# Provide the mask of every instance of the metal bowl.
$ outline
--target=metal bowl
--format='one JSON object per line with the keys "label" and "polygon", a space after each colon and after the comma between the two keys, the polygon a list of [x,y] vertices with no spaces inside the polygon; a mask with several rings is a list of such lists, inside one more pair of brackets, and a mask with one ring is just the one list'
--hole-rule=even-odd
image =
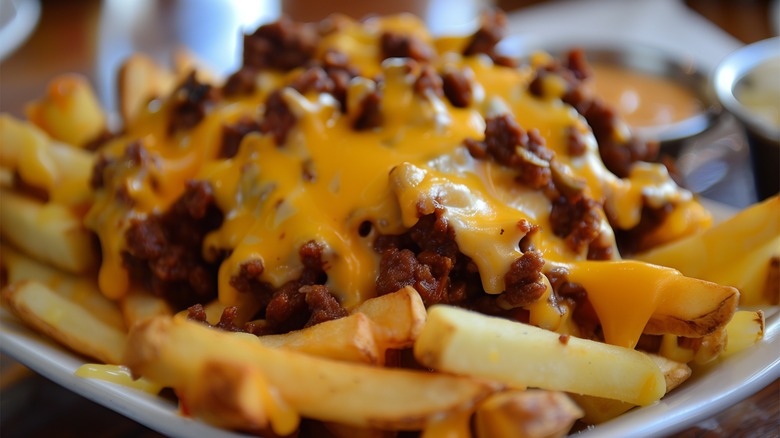
{"label": "metal bowl", "polygon": [[[780,37],[775,37],[745,46],[728,55],[714,71],[713,80],[718,99],[726,110],[733,115],[744,126],[749,145],[758,196],[762,199],[777,193],[780,186],[780,125],[774,124],[758,115],[756,111],[741,103],[735,93],[742,81],[763,64],[771,60],[780,61]],[[775,76],[768,79],[776,85],[779,79]],[[780,100],[776,103],[780,108]]]}
{"label": "metal bowl", "polygon": [[[676,156],[683,142],[705,132],[716,124],[722,112],[721,107],[710,84],[707,73],[703,71],[690,59],[681,59],[663,50],[654,47],[633,44],[629,47],[618,45],[589,45],[581,46],[589,63],[613,66],[667,80],[690,92],[691,97],[699,101],[701,110],[689,117],[679,121],[671,123],[632,128],[637,135],[645,139],[659,141],[664,153]],[[553,47],[547,51],[557,58],[576,46],[572,45],[564,47]]]}
{"label": "metal bowl", "polygon": [[[718,98],[724,107],[751,130],[769,139],[780,140],[780,126],[766,122],[753,111],[741,103],[735,94],[735,90],[740,82],[760,65],[773,59],[780,60],[780,37],[775,37],[745,46],[728,55],[719,65],[714,72],[713,81]],[[775,76],[774,81],[780,80]]]}

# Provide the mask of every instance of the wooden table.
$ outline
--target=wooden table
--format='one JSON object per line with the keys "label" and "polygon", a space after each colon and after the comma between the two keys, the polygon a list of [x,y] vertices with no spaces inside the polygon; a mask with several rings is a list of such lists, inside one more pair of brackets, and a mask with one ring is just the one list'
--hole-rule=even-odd
{"label": "wooden table", "polygon": [[[193,47],[218,43],[209,39],[207,34],[222,22],[213,10],[216,2],[192,1],[187,2],[177,1],[143,2],[146,6],[125,10],[130,16],[123,15],[123,6],[134,2],[100,2],[96,0],[73,2],[43,0],[40,21],[32,36],[12,55],[0,64],[0,111],[21,115],[26,102],[39,96],[52,75],[61,72],[79,72],[95,82],[104,101],[111,105],[114,101],[111,77],[120,52],[140,49],[157,54],[168,53],[175,48],[170,41],[181,41]],[[158,434],[108,409],[93,403],[34,374],[5,357],[0,385],[2,408],[0,412],[0,430],[3,437],[96,436],[131,437],[154,437]],[[780,436],[780,381],[776,381],[756,394],[726,410],[679,433],[674,437]],[[767,22],[769,1],[729,1],[687,0],[687,4],[742,41],[747,43],[771,36],[771,30]],[[121,35],[129,30],[122,27],[132,20],[148,20],[153,27],[148,33],[130,32],[132,48],[122,38],[98,44],[100,35]],[[495,3],[509,11],[525,7],[540,0],[500,0]],[[456,4],[463,9],[461,17],[473,13],[480,5],[480,0],[468,0]],[[275,1],[243,2],[265,6],[273,13],[280,9]],[[400,2],[408,7],[419,7],[416,2]],[[286,8],[293,8],[295,2],[288,2]],[[193,22],[202,24],[199,29],[192,26]],[[218,54],[234,57],[236,53]],[[336,4],[351,4],[336,0]],[[204,14],[202,8],[212,8]],[[319,13],[308,9],[309,14]],[[381,3],[371,6],[381,8]]]}

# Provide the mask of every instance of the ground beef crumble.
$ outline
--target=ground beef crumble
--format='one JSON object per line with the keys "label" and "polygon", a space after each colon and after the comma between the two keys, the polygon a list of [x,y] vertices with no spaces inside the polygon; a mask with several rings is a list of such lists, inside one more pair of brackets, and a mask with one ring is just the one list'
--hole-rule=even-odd
{"label": "ground beef crumble", "polygon": [[550,221],[553,233],[557,236],[565,239],[570,248],[578,254],[590,245],[600,234],[601,217],[599,213],[601,206],[590,197],[579,197],[572,200],[563,195],[553,201],[550,217]]}
{"label": "ground beef crumble", "polygon": [[527,132],[508,114],[503,114],[498,116],[486,118],[485,141],[479,141],[469,138],[463,142],[474,158],[483,158],[490,157],[498,163],[518,171],[517,180],[521,183],[535,189],[545,188],[551,181],[551,174],[549,162],[555,154],[545,146],[545,142],[537,130],[531,130]]}
{"label": "ground beef crumble", "polygon": [[536,130],[524,131],[511,116],[506,114],[486,119],[485,137],[483,142],[468,138],[463,142],[472,156],[478,159],[492,159],[498,163],[517,171],[516,181],[533,189],[541,190],[552,203],[550,218],[553,233],[559,237],[563,238],[574,252],[579,253],[588,248],[588,258],[606,259],[614,257],[610,246],[600,233],[602,205],[584,194],[584,182],[565,172],[562,164],[556,161],[554,152],[546,147],[544,138]]}
{"label": "ground beef crumble", "polygon": [[393,58],[410,58],[420,62],[426,62],[433,58],[434,54],[434,49],[418,38],[393,32],[387,31],[381,34],[380,39],[380,43],[382,59]]}
{"label": "ground beef crumble", "polygon": [[222,132],[222,142],[218,158],[225,159],[233,158],[237,153],[242,140],[247,134],[254,132],[260,132],[260,124],[255,120],[248,118],[243,118],[234,123],[223,125]]}
{"label": "ground beef crumble", "polygon": [[[574,107],[586,120],[590,126],[597,141],[601,157],[607,168],[619,177],[627,177],[634,162],[641,161],[652,161],[656,159],[658,154],[658,144],[653,142],[644,142],[633,136],[623,139],[617,133],[621,123],[615,111],[601,99],[594,97],[587,91],[585,81],[591,74],[590,68],[581,49],[577,49],[568,53],[563,63],[555,62],[539,67],[528,87],[530,93],[537,96],[542,96],[544,92],[543,82],[546,76],[555,75],[563,79],[567,85],[567,89],[561,100]],[[571,143],[577,151],[577,143]]]}
{"label": "ground beef crumble", "polygon": [[330,292],[325,284],[327,277],[323,267],[322,256],[323,246],[316,242],[310,241],[299,248],[299,257],[304,267],[299,278],[289,281],[278,288],[260,279],[264,268],[263,263],[259,260],[250,260],[242,264],[238,274],[230,278],[230,284],[241,293],[251,293],[259,302],[261,308],[256,318],[264,319],[264,324],[250,324],[240,329],[258,335],[283,333],[317,324],[322,322],[347,316],[347,312]]}
{"label": "ground beef crumble", "polygon": [[297,120],[295,116],[290,110],[282,95],[281,90],[275,90],[266,99],[263,111],[263,116],[259,124],[260,131],[265,134],[270,134],[277,146],[281,146],[285,144],[289,132],[293,127]]}
{"label": "ground beef crumble", "polygon": [[269,68],[287,71],[305,65],[314,55],[319,37],[317,29],[314,25],[295,22],[283,15],[278,21],[261,26],[252,34],[244,36],[243,45],[243,66],[259,69],[264,68]]}
{"label": "ground beef crumble", "polygon": [[469,107],[473,98],[472,84],[461,70],[453,69],[447,69],[442,73],[443,89],[444,94],[454,107],[462,108]]}
{"label": "ground beef crumble", "polygon": [[511,67],[515,66],[516,62],[511,58],[498,54],[496,50],[496,46],[504,37],[506,30],[506,16],[502,11],[493,9],[483,13],[481,19],[481,26],[473,35],[466,46],[463,51],[463,55],[468,56],[472,56],[478,54],[484,54],[490,57],[495,64]]}
{"label": "ground beef crumble", "polygon": [[666,203],[658,208],[653,208],[645,204],[642,209],[639,223],[633,228],[626,230],[615,227],[615,239],[620,253],[625,256],[629,256],[643,251],[649,249],[645,243],[643,237],[658,227],[674,209],[674,205],[670,203]]}
{"label": "ground beef crumble", "polygon": [[218,90],[214,88],[210,85],[199,82],[196,77],[195,71],[192,71],[173,93],[170,110],[170,118],[168,128],[168,134],[171,135],[179,131],[192,129],[203,119],[213,105],[219,98]]}
{"label": "ground beef crumble", "polygon": [[177,308],[183,308],[199,302],[206,302],[216,297],[217,291],[216,275],[219,264],[206,262],[201,255],[201,245],[206,233],[219,227],[222,221],[222,214],[215,205],[211,188],[207,183],[200,181],[193,181],[188,183],[183,194],[164,214],[153,214],[144,219],[132,219],[126,234],[127,250],[121,255],[134,280],[143,283],[154,293],[165,298]]}
{"label": "ground beef crumble", "polygon": [[435,96],[442,97],[444,94],[442,76],[441,78],[431,66],[424,66],[420,74],[414,84],[415,93],[421,96],[425,96],[429,93],[433,93]]}
{"label": "ground beef crumble", "polygon": [[[381,254],[379,273],[376,283],[377,295],[390,293],[406,286],[413,286],[420,294],[426,306],[441,303],[455,305],[485,313],[527,321],[527,312],[519,311],[512,308],[529,304],[538,299],[544,291],[541,275],[541,270],[544,262],[539,252],[529,251],[514,262],[505,276],[507,290],[501,295],[487,294],[483,288],[478,268],[469,257],[461,253],[455,240],[455,233],[443,216],[444,210],[438,209],[433,213],[422,216],[415,225],[406,232],[399,235],[379,235],[375,242],[375,250]],[[535,230],[529,225],[529,231]]]}
{"label": "ground beef crumble", "polygon": [[565,268],[555,267],[545,273],[552,287],[553,293],[559,303],[567,303],[572,312],[572,317],[580,331],[579,337],[587,339],[598,340],[603,341],[603,336],[601,332],[600,323],[595,311],[587,296],[587,292],[581,284],[568,281],[568,272]]}

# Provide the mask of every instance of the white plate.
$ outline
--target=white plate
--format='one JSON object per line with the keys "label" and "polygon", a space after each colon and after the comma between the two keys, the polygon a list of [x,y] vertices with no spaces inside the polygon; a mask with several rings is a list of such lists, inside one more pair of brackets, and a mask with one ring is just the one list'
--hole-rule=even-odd
{"label": "white plate", "polygon": [[[780,313],[777,308],[766,309],[768,316],[764,340],[759,344],[729,358],[693,378],[653,405],[635,410],[614,420],[581,433],[577,436],[620,437],[658,436],[672,433],[695,423],[729,407],[763,388],[780,376]],[[85,363],[85,359],[68,351],[29,329],[4,309],[0,308],[0,349],[43,376],[81,395],[168,436],[214,438],[239,438],[247,435],[226,432],[179,415],[176,405],[171,401],[130,388],[105,381],[82,378],[74,375],[76,369]],[[707,207],[720,219],[729,214],[728,208],[706,202]]]}

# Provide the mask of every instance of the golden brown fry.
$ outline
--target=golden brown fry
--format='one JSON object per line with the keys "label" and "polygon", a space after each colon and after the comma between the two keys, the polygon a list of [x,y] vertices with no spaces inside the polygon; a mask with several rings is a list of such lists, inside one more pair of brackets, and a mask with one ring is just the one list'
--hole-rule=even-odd
{"label": "golden brown fry", "polygon": [[470,420],[472,412],[466,411],[436,419],[429,423],[422,431],[420,438],[471,438],[470,427]]}
{"label": "golden brown fry", "polygon": [[17,174],[22,181],[28,185],[45,191],[50,201],[71,206],[82,206],[91,200],[92,193],[89,184],[94,162],[94,155],[90,152],[52,141],[46,133],[31,123],[18,120],[8,114],[0,114],[0,165],[6,170]]}
{"label": "golden brown fry", "polygon": [[279,435],[290,435],[298,426],[300,418],[275,396],[261,372],[255,367],[243,364],[214,360],[203,364],[196,379],[189,382],[178,391],[181,400],[192,415],[220,427],[253,432],[257,433],[270,427]]}
{"label": "golden brown fry", "polygon": [[120,69],[118,78],[118,91],[120,115],[126,125],[130,124],[144,107],[153,99],[166,95],[175,87],[175,78],[173,74],[160,66],[147,56],[140,54],[134,54],[123,63]]}
{"label": "golden brown fry", "polygon": [[721,284],[737,287],[742,295],[741,305],[755,305],[776,302],[780,289],[779,282],[769,286],[772,290],[766,292],[771,258],[780,256],[780,197],[775,196],[740,212],[730,219],[700,233],[639,255],[637,258],[647,262],[671,267],[677,269],[687,276],[699,278]]}
{"label": "golden brown fry", "polygon": [[675,292],[667,294],[665,299],[660,303],[644,330],[648,334],[664,334],[668,333],[689,337],[700,337],[711,333],[723,326],[729,321],[736,310],[740,295],[734,288],[683,276],[679,276],[673,285],[668,285],[676,291],[685,291],[685,293],[679,293]]}
{"label": "golden brown fry", "polygon": [[[283,334],[260,336],[257,341],[266,346],[276,348],[285,348],[327,358],[370,364],[383,364],[385,351],[390,348],[406,348],[412,345],[422,328],[426,317],[425,308],[417,291],[410,286],[396,292],[367,300],[352,310],[352,314],[344,318],[324,322],[313,326]],[[211,324],[218,323],[220,312],[215,310],[222,307],[213,303],[205,307]]]}
{"label": "golden brown fry", "polygon": [[[603,398],[576,394],[570,394],[571,397],[584,412],[584,414],[581,420],[588,424],[600,424],[617,417],[622,414],[633,408],[633,404],[617,400]],[[667,393],[681,384],[690,377],[692,370],[684,363],[668,359],[662,356],[654,354],[647,355],[656,363],[663,374],[666,383]]]}
{"label": "golden brown fry", "polygon": [[380,350],[374,337],[375,325],[364,313],[356,313],[347,317],[323,322],[319,324],[284,334],[261,336],[257,338],[262,345],[273,348],[284,348],[331,359],[370,364],[378,364],[383,360],[384,349]]}
{"label": "golden brown fry", "polygon": [[14,314],[40,332],[56,340],[72,350],[106,363],[115,364],[120,362],[125,347],[126,335],[124,331],[107,324],[88,311],[81,305],[66,298],[41,283],[33,281],[23,281],[4,288],[2,292],[2,301]]}
{"label": "golden brown fry", "polygon": [[106,119],[103,111],[88,81],[82,76],[75,74],[66,74],[54,78],[50,83],[46,94],[42,99],[27,106],[26,111],[28,119],[44,130],[53,138],[75,146],[83,146],[100,136],[106,129]]}
{"label": "golden brown fry", "polygon": [[633,348],[641,333],[652,334],[672,334],[689,337],[700,337],[708,334],[727,323],[736,309],[740,293],[734,288],[683,276],[680,272],[673,269],[632,260],[578,262],[568,265],[568,279],[583,286],[594,309],[600,320],[606,342]]}
{"label": "golden brown fry", "polygon": [[516,388],[532,387],[585,394],[622,400],[641,405],[649,404],[659,399],[666,391],[663,376],[653,361],[635,350],[573,337],[562,339],[559,334],[532,326],[448,306],[437,305],[430,308],[427,322],[414,347],[415,358],[422,364],[437,370],[495,380]]}
{"label": "golden brown fry", "polygon": [[476,437],[481,438],[498,438],[507,437],[530,438],[552,438],[565,436],[577,419],[583,416],[582,410],[563,393],[551,391],[533,390],[522,391],[513,390],[494,394],[482,403],[476,413]]}
{"label": "golden brown fry", "polygon": [[726,357],[731,355],[755,344],[762,339],[764,335],[765,323],[764,313],[761,309],[756,311],[738,311],[726,326],[727,338],[725,348],[720,357]]}
{"label": "golden brown fry", "polygon": [[9,189],[13,187],[15,183],[13,171],[6,168],[0,167],[0,189]]}
{"label": "golden brown fry", "polygon": [[55,291],[63,297],[81,306],[103,322],[122,331],[126,330],[125,322],[120,311],[115,303],[107,298],[98,290],[94,276],[90,275],[76,275],[67,273],[41,263],[14,249],[6,244],[0,244],[0,265],[6,274],[6,280],[10,284],[33,280],[44,284]]}
{"label": "golden brown fry", "polygon": [[131,288],[129,292],[119,300],[119,304],[126,326],[131,327],[140,321],[156,316],[171,316],[173,313],[169,305],[164,299],[149,292],[144,289],[136,288]]}
{"label": "golden brown fry", "polygon": [[352,313],[362,313],[369,317],[374,323],[377,339],[385,349],[390,348],[400,349],[411,347],[421,331],[427,317],[426,309],[417,291],[412,286],[407,286],[399,291],[367,300],[353,309]]}
{"label": "golden brown fry", "polygon": [[0,236],[36,259],[72,273],[84,273],[92,271],[97,263],[93,237],[91,233],[84,228],[79,217],[66,207],[55,203],[46,203],[5,190],[0,190],[3,205],[0,211]]}
{"label": "golden brown fry", "polygon": [[266,348],[247,336],[251,335],[221,332],[199,324],[179,319],[156,317],[136,325],[131,331],[124,363],[130,367],[134,374],[146,377],[157,383],[178,389],[194,383],[205,364],[216,360],[242,367],[251,367],[258,370],[286,403],[302,416],[361,427],[375,427],[398,430],[419,429],[434,418],[468,409],[496,389],[495,385],[469,378],[405,370],[380,368],[323,359],[287,350]]}

